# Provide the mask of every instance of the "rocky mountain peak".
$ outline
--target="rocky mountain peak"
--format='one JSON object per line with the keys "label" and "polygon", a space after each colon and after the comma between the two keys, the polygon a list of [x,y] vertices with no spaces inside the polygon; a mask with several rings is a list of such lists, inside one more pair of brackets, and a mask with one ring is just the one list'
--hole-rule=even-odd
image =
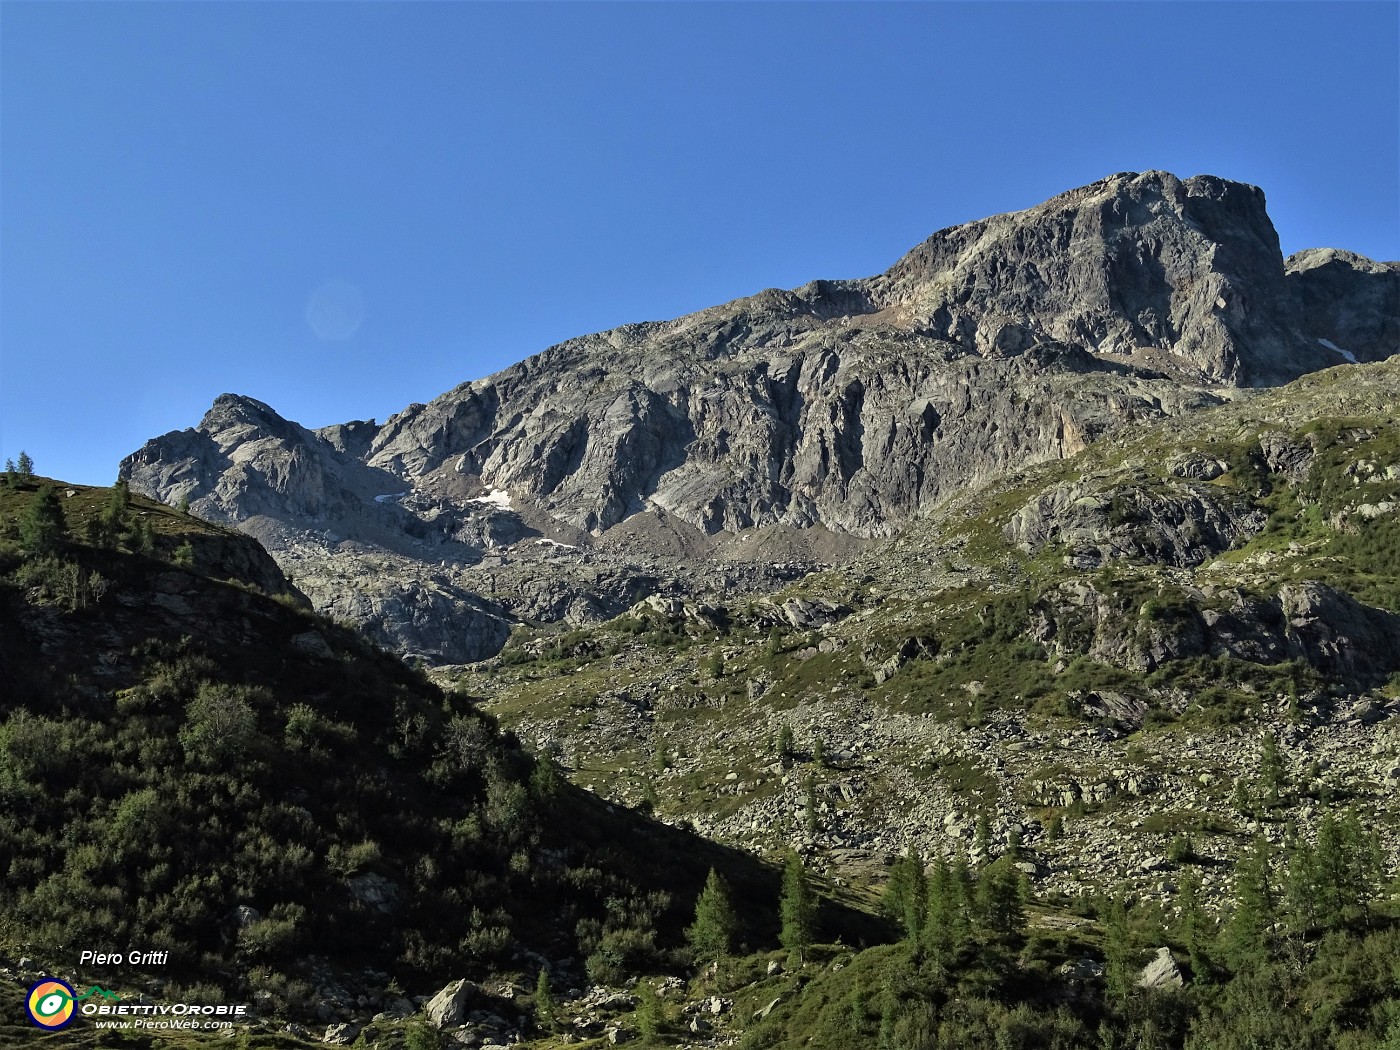
{"label": "rocky mountain peak", "polygon": [[235,444],[249,434],[273,435],[295,441],[300,426],[287,420],[265,403],[250,397],[233,393],[225,393],[216,397],[197,428],[204,433],[228,435],[228,444]]}
{"label": "rocky mountain peak", "polygon": [[278,420],[282,420],[281,416],[267,404],[249,396],[230,392],[218,395],[214,400],[205,418],[205,422],[222,417],[235,416],[255,417]]}
{"label": "rocky mountain peak", "polygon": [[1280,382],[1326,363],[1314,347],[1299,341],[1297,307],[1286,287],[1278,239],[1259,188],[1204,175],[1182,180],[1166,172],[1122,173],[1060,195],[1033,208],[939,231],[870,283],[878,300],[909,323],[972,352],[990,356],[1017,354],[1045,340],[1072,344],[1204,382],[1252,385]]}
{"label": "rocky mountain peak", "polygon": [[[792,290],[771,289],[673,320],[635,324],[566,341],[488,378],[469,382],[388,418],[308,431],[254,399],[222,395],[197,429],[156,438],[122,465],[135,488],[168,499],[190,496],[198,512],[250,524],[282,557],[316,548],[314,575],[335,563],[334,581],[307,593],[344,613],[347,559],[390,550],[405,563],[373,570],[377,587],[388,572],[418,621],[427,618],[421,565],[445,572],[428,590],[480,615],[540,617],[612,615],[649,588],[758,585],[776,564],[822,562],[855,544],[887,537],[947,496],[1017,465],[1067,456],[1130,422],[1183,413],[1236,395],[1228,388],[1271,384],[1347,360],[1379,360],[1400,346],[1400,268],[1344,253],[1304,253],[1285,265],[1260,189],[1224,179],[1153,172],[1116,174],[1028,209],[940,230],[874,278],[814,281]],[[746,565],[737,578],[702,566]],[[459,644],[454,660],[477,649]]]}

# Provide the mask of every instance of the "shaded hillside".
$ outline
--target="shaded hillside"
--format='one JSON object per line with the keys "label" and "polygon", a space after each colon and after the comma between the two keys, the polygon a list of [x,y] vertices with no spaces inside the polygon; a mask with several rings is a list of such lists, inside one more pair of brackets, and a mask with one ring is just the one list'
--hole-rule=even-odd
{"label": "shaded hillside", "polygon": [[465,384],[388,419],[306,430],[252,399],[221,395],[198,427],[157,438],[123,461],[122,472],[138,490],[258,535],[322,610],[354,621],[384,644],[444,664],[496,652],[514,620],[595,620],[619,613],[643,594],[764,590],[822,564],[841,564],[870,539],[893,537],[907,521],[965,487],[1026,463],[1062,458],[1132,421],[1174,416],[1220,401],[1231,388],[1280,382],[1346,360],[1379,360],[1400,347],[1400,267],[1326,249],[1283,260],[1259,189],[1211,177],[1148,172],[1115,175],[1032,208],[937,232],[881,276],[768,291],[671,321],[638,324],[567,341],[489,378]]}
{"label": "shaded hillside", "polygon": [[[251,1002],[256,1020],[232,1045],[292,1048],[316,1034],[268,1017],[304,1017],[331,1038],[395,1050],[522,1038],[542,1050],[589,1040],[687,1046],[866,1048],[1078,1047],[1382,1046],[1397,1033],[1393,973],[1396,931],[1381,890],[1394,819],[1375,787],[1334,761],[1321,796],[1290,760],[1293,746],[1318,754],[1334,729],[1351,745],[1396,729],[1382,691],[1358,719],[1344,680],[1304,695],[1283,764],[1253,769],[1240,827],[1186,825],[1192,813],[1159,807],[1140,822],[1121,798],[1050,804],[1023,826],[1002,823],[1020,797],[999,788],[1056,733],[1090,747],[1122,739],[1128,712],[1042,711],[1043,695],[1013,695],[991,676],[949,723],[968,748],[935,753],[916,790],[922,800],[944,805],[950,788],[984,804],[970,836],[948,821],[921,823],[955,843],[933,843],[933,864],[874,856],[884,911],[905,930],[901,944],[861,951],[860,937],[887,927],[831,907],[815,927],[782,908],[785,953],[768,952],[777,932],[775,875],[742,856],[565,786],[461,692],[444,692],[348,630],[307,613],[291,592],[271,597],[215,560],[192,564],[195,535],[250,548],[250,542],[121,493],[30,482],[0,488],[0,638],[6,689],[0,735],[0,845],[8,870],[0,906],[0,985],[11,992],[42,969],[168,1000]],[[709,796],[697,819],[738,815],[793,839],[813,865],[871,882],[838,836],[882,785],[879,762],[906,758],[885,734],[913,706],[921,724],[941,725],[943,701],[922,677],[945,651],[1034,676],[1037,656],[1019,645],[1028,624],[995,598],[1002,584],[1078,567],[1017,553],[1004,532],[1029,500],[1066,476],[1019,477],[931,519],[920,558],[906,545],[769,601],[726,610],[652,598],[606,628],[526,641],[472,676],[504,711],[512,688],[561,698],[571,725],[606,746],[635,731],[643,755],[585,753],[563,734],[550,741],[579,775],[642,774],[644,803],[672,813],[688,789]],[[1266,404],[1268,425],[1296,441],[1314,424],[1298,395],[1351,416],[1343,432],[1324,429],[1303,483],[1249,474],[1248,498],[1274,515],[1279,494],[1318,480],[1317,504],[1375,523],[1389,477],[1329,488],[1332,471],[1382,460],[1394,421],[1374,415],[1400,382],[1394,366],[1320,376]],[[1268,723],[1268,702],[1251,705],[1249,673],[1221,662],[1215,682],[1243,708],[1205,708],[1133,733],[1113,775],[1126,781],[1166,742],[1198,746],[1219,718]],[[725,871],[739,912],[736,952],[710,967],[680,947],[703,870]],[[1160,882],[1093,866],[1111,855],[1095,821],[1120,838],[1176,833]],[[1174,465],[1151,434],[1075,462],[1076,478],[1112,488],[1137,461]],[[77,946],[111,943],[171,951],[178,971],[78,970]],[[909,635],[947,571],[985,594],[980,626],[936,612]],[[754,765],[772,785],[757,801],[807,796],[802,809],[758,808],[747,772],[705,784],[716,751]],[[54,1043],[94,1047],[162,1045],[164,1035],[106,1036],[84,1020]],[[1239,405],[1166,445],[1232,432],[1254,447]],[[1052,876],[1070,866],[1094,876],[1093,892],[1073,896]],[[562,995],[524,987],[544,966]],[[1174,771],[1158,764],[1156,797],[1171,796]],[[1055,671],[1080,684],[1114,666]],[[414,1015],[429,993],[460,974],[487,980],[452,984]],[[637,712],[640,724],[618,727],[617,704]],[[1222,777],[1239,755],[1207,756]],[[865,724],[846,724],[856,689]],[[6,1021],[0,1040],[34,1038]],[[886,656],[879,639],[913,638]],[[1162,702],[1150,677],[1137,698]],[[590,693],[609,674],[610,696]]]}
{"label": "shaded hillside", "polygon": [[[548,761],[536,762],[463,693],[445,693],[407,665],[307,609],[252,540],[135,496],[35,479],[0,486],[0,851],[6,874],[0,894],[0,947],[64,975],[78,970],[77,947],[118,945],[170,952],[179,968],[164,972],[84,970],[83,977],[145,988],[161,977],[166,998],[195,993],[251,1004],[256,1013],[346,1019],[373,1014],[411,989],[430,993],[449,977],[532,976],[547,963],[562,984],[675,965],[694,901],[711,865],[726,873],[744,904],[746,935],[758,947],[776,934],[777,877],[755,860],[598,800],[562,782]],[[880,929],[847,910],[831,909],[832,928],[857,937]]]}

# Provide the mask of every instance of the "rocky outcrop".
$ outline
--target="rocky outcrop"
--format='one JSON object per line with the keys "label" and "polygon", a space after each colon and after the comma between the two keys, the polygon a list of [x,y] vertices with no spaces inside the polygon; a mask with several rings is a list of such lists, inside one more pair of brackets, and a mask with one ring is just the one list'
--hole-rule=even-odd
{"label": "rocky outcrop", "polygon": [[1314,581],[1283,585],[1274,597],[1262,598],[1231,589],[1208,595],[1194,587],[1161,594],[1142,602],[1121,590],[1103,589],[1086,580],[1074,580],[1061,585],[1038,601],[1032,627],[1033,637],[1059,655],[1070,659],[1082,652],[1099,662],[1137,671],[1150,671],[1172,660],[1226,656],[1252,663],[1270,665],[1296,659],[1330,678],[1376,683],[1400,668],[1400,615],[1363,604],[1348,594]]}
{"label": "rocky outcrop", "polygon": [[905,308],[924,316],[932,331],[968,349],[993,356],[1018,353],[1047,339],[1082,346],[1095,352],[1132,356],[1155,350],[1161,363],[1218,382],[1253,384],[1276,382],[1319,367],[1326,359],[1299,340],[1296,307],[1287,283],[1278,243],[1260,189],[1208,176],[1180,180],[1165,172],[1122,173],[1055,198],[1031,210],[942,231],[908,255],[878,282],[876,297],[910,304]]}
{"label": "rocky outcrop", "polygon": [[1206,485],[1181,483],[1164,490],[1147,485],[1118,486],[1106,491],[1084,483],[1064,483],[1043,492],[1014,514],[1003,532],[1007,540],[1031,555],[1050,547],[1064,547],[1066,563],[1078,568],[1094,568],[1114,559],[1143,558],[1156,563],[1184,567],[1195,566],[1264,528],[1267,515],[1244,499]]}
{"label": "rocky outcrop", "polygon": [[192,556],[191,566],[219,579],[236,579],[249,584],[271,595],[287,594],[301,598],[277,563],[262,546],[245,536],[226,531],[187,534],[181,539],[189,544]]}
{"label": "rocky outcrop", "polygon": [[1376,262],[1353,253],[1329,248],[1304,251],[1287,258],[1286,281],[1299,308],[1301,331],[1333,353],[1336,362],[1373,362],[1387,358],[1400,350],[1400,262]]}
{"label": "rocky outcrop", "polygon": [[[891,536],[901,521],[967,481],[987,478],[1017,461],[1061,456],[1128,420],[1187,410],[1211,399],[1164,381],[1115,372],[1077,348],[1053,344],[1011,359],[990,360],[917,333],[871,322],[842,327],[762,311],[760,303],[733,304],[748,338],[719,360],[694,357],[713,324],[685,318],[701,331],[671,331],[617,350],[592,344],[590,357],[606,366],[577,377],[551,365],[557,350],[386,424],[368,462],[412,477],[416,485],[502,492],[585,534],[599,535],[643,510],[657,510],[705,536],[775,525],[803,528],[820,525],[862,537]],[[453,426],[465,404],[478,429]]]}
{"label": "rocky outcrop", "polygon": [[[563,343],[487,379],[468,383],[389,418],[308,431],[248,397],[221,396],[198,428],[156,438],[122,464],[136,489],[241,527],[259,537],[326,610],[335,607],[389,644],[446,661],[474,659],[520,619],[587,619],[622,611],[648,591],[765,587],[779,558],[746,540],[766,531],[880,540],[952,493],[1023,464],[1068,456],[1129,422],[1180,414],[1221,401],[1221,387],[1276,383],[1342,359],[1324,340],[1352,339],[1366,355],[1382,355],[1396,321],[1390,291],[1396,268],[1341,253],[1303,253],[1285,266],[1259,189],[1210,177],[1122,173],[1023,211],[939,231],[880,276],[768,291],[672,321],[631,325]],[[1133,534],[1123,541],[1191,563],[1232,538],[1228,510],[1188,492],[1181,507],[1149,497],[1137,511],[1169,526],[1162,535]],[[425,637],[422,625],[444,614],[460,617],[450,636]],[[419,579],[430,566],[444,571],[431,586]]]}
{"label": "rocky outcrop", "polygon": [[1279,611],[1286,624],[1285,637],[1289,658],[1304,660],[1327,675],[1352,678],[1375,678],[1389,674],[1400,664],[1400,615],[1365,605],[1346,593],[1316,582],[1306,581],[1281,588],[1278,600]]}
{"label": "rocky outcrop", "polygon": [[125,459],[121,475],[135,481],[138,490],[175,504],[187,499],[202,518],[236,523],[260,515],[296,520],[320,520],[362,510],[364,502],[383,492],[402,492],[406,487],[400,479],[368,467],[332,442],[287,420],[263,403],[234,393],[219,395],[197,428],[168,434]]}
{"label": "rocky outcrop", "polygon": [[[355,625],[380,646],[432,664],[457,663],[480,659],[497,652],[510,632],[510,619],[505,612],[440,571],[423,571],[406,559],[390,559],[384,554],[355,553],[317,571],[301,546],[294,549],[299,585],[318,610],[337,620]],[[380,565],[392,565],[391,571],[381,571]]]}

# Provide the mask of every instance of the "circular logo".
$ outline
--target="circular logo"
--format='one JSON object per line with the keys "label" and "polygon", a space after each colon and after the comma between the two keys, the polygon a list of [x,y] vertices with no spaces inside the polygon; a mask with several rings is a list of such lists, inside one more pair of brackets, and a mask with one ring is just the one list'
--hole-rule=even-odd
{"label": "circular logo", "polygon": [[75,1018],[75,991],[69,984],[56,978],[46,977],[31,987],[26,1002],[27,1015],[35,1025],[48,1030],[57,1030],[68,1026]]}

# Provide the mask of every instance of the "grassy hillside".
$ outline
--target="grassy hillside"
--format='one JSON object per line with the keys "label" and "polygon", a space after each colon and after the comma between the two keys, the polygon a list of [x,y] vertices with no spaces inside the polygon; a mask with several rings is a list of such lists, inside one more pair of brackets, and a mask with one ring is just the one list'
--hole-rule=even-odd
{"label": "grassy hillside", "polygon": [[968,855],[986,822],[985,856],[1017,835],[1031,852],[1037,888],[1074,897],[1113,882],[1164,901],[1177,869],[1167,855],[1182,834],[1220,864],[1207,870],[1205,892],[1214,901],[1230,893],[1229,864],[1260,830],[1278,845],[1290,827],[1312,837],[1329,805],[1354,805],[1381,834],[1387,872],[1399,871],[1400,694],[1400,470],[1400,366],[1387,364],[1330,371],[1168,424],[1128,430],[1068,460],[1033,468],[951,501],[851,567],[811,576],[771,598],[718,609],[659,598],[598,629],[519,633],[499,659],[477,666],[467,678],[495,713],[536,747],[554,747],[579,782],[760,852],[795,846],[854,891],[882,884],[887,860],[914,845],[926,855]]}

